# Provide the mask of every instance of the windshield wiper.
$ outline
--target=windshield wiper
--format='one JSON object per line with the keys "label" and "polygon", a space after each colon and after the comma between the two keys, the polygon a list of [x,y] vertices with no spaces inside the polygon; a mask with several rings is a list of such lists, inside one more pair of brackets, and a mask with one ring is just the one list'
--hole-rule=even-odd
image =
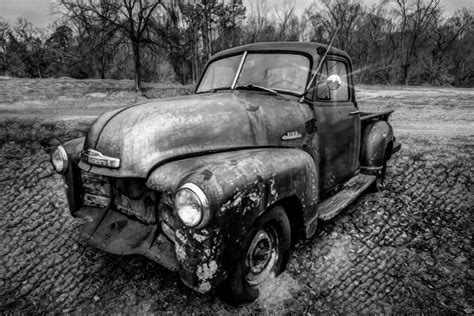
{"label": "windshield wiper", "polygon": [[204,90],[197,92],[197,94],[204,93],[214,93],[218,91],[224,90],[228,90],[231,88],[229,87],[219,87],[221,88],[216,88]]}
{"label": "windshield wiper", "polygon": [[270,88],[265,87],[257,85],[252,84],[249,84],[245,85],[240,85],[235,87],[235,89],[239,89],[256,90],[260,90],[264,91],[269,92],[275,95],[278,95],[278,92]]}

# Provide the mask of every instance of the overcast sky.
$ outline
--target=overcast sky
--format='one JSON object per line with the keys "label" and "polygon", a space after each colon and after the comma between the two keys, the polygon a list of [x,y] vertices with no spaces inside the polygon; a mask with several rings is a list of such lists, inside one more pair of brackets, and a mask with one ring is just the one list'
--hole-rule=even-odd
{"label": "overcast sky", "polygon": [[[50,14],[51,5],[54,0],[0,0],[0,16],[6,19],[9,23],[14,23],[17,17],[23,17],[29,20],[36,26],[46,27],[54,20]],[[463,7],[474,7],[474,0],[441,0],[441,6],[447,15],[451,15],[456,10]],[[315,1],[313,0],[295,0],[295,10],[297,14],[301,14],[305,8]],[[383,0],[363,0],[366,4],[371,5],[379,2]],[[280,2],[283,0],[269,0],[270,3],[275,3]]]}

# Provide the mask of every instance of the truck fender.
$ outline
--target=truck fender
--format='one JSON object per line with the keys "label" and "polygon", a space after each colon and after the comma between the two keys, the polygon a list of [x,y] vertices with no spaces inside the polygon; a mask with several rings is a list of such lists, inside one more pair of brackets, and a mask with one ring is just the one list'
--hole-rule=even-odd
{"label": "truck fender", "polygon": [[360,159],[361,169],[364,173],[374,174],[383,168],[384,159],[388,159],[390,157],[385,157],[387,148],[393,141],[393,130],[390,124],[386,121],[381,121],[371,122],[364,127],[362,135]]}
{"label": "truck fender", "polygon": [[86,137],[79,137],[81,138],[76,138],[68,141],[66,142],[62,145],[64,148],[69,158],[73,161],[77,163],[78,162],[80,158],[80,154],[84,146],[85,138]]}
{"label": "truck fender", "polygon": [[71,215],[75,217],[76,213],[79,209],[81,204],[81,199],[82,191],[81,193],[82,183],[81,176],[79,167],[77,165],[80,159],[80,154],[83,148],[85,140],[85,137],[81,137],[70,140],[66,142],[62,145],[66,152],[68,157],[68,168],[64,176],[65,183],[67,184],[66,195]]}
{"label": "truck fender", "polygon": [[149,176],[146,183],[152,189],[173,194],[184,183],[190,182],[200,187],[209,199],[211,218],[206,226],[198,229],[186,227],[179,220],[175,220],[176,252],[180,267],[179,272],[181,280],[186,284],[202,293],[206,292],[221,282],[233,268],[243,246],[246,234],[254,222],[266,209],[287,197],[297,197],[302,207],[304,217],[311,217],[310,210],[315,208],[318,196],[318,174],[313,158],[303,150],[291,148],[262,148],[219,153],[185,159],[168,163],[157,168]]}

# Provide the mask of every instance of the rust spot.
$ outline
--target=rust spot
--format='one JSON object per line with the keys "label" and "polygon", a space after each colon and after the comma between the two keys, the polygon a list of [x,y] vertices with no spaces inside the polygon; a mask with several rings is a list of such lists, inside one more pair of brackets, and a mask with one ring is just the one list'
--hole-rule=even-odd
{"label": "rust spot", "polygon": [[212,287],[210,282],[214,277],[215,273],[217,272],[218,266],[215,260],[210,261],[210,262],[199,265],[196,274],[199,280],[199,286],[198,291],[202,293],[204,293],[208,292],[211,288]]}
{"label": "rust spot", "polygon": [[206,169],[202,171],[201,174],[204,178],[205,181],[207,181],[211,178],[213,174],[210,170]]}

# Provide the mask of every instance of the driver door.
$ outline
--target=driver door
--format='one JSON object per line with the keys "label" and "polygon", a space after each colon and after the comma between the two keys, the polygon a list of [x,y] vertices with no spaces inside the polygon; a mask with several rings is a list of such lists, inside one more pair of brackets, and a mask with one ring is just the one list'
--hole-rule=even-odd
{"label": "driver door", "polygon": [[[343,57],[328,55],[322,66],[321,72],[315,88],[313,103],[319,131],[320,155],[320,192],[324,194],[338,189],[340,185],[352,177],[359,168],[358,156],[360,143],[360,119],[355,101],[351,75],[350,62]],[[331,76],[335,78],[340,78],[340,84],[329,86],[326,79]]]}

